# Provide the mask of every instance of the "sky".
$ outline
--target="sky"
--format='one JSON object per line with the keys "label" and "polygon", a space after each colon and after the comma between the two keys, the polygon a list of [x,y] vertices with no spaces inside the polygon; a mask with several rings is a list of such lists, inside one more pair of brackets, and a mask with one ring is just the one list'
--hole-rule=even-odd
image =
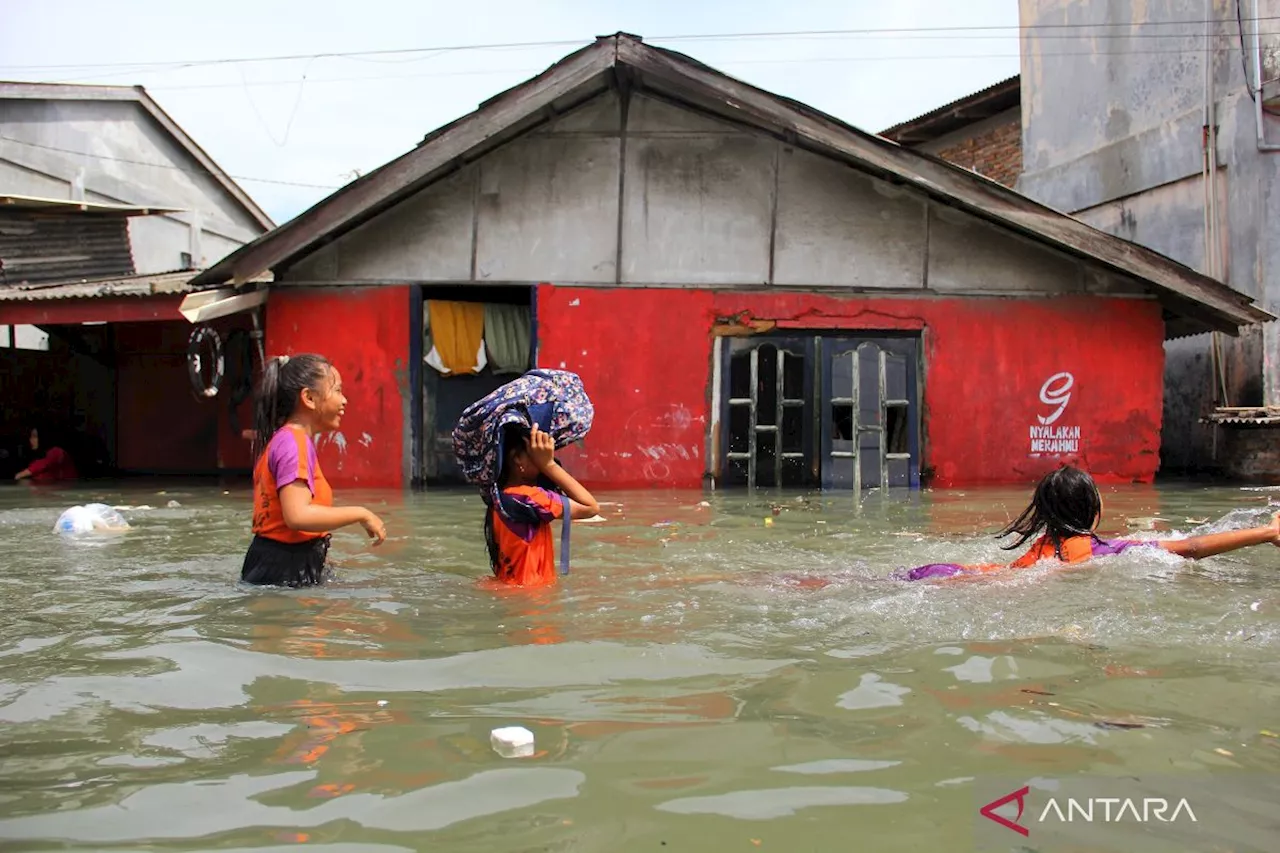
{"label": "sky", "polygon": [[474,110],[484,100],[533,76],[598,36],[625,30],[657,45],[680,51],[748,83],[807,103],[872,133],[1016,74],[1019,70],[1017,0],[689,0],[534,0],[476,0],[443,4],[426,0],[222,0],[202,5],[152,0],[0,0],[0,79],[145,86],[150,95],[280,224],[352,180],[414,147],[428,132]]}

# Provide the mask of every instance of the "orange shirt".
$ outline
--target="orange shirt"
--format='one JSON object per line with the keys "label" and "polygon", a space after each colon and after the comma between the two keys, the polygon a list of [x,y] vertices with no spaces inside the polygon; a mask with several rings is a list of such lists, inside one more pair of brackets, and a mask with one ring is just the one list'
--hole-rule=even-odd
{"label": "orange shirt", "polygon": [[498,546],[499,562],[495,572],[497,579],[503,583],[525,586],[542,586],[556,583],[556,573],[551,521],[563,518],[564,509],[559,496],[540,487],[518,486],[503,489],[503,494],[518,501],[534,511],[539,523],[509,521],[494,509],[494,534]]}
{"label": "orange shirt", "polygon": [[286,543],[300,543],[325,536],[327,534],[293,530],[285,523],[279,497],[279,490],[296,481],[306,481],[312,496],[312,503],[321,506],[333,506],[332,491],[320,468],[314,443],[301,426],[287,424],[274,434],[255,466],[253,478],[255,499],[252,529],[256,535]]}

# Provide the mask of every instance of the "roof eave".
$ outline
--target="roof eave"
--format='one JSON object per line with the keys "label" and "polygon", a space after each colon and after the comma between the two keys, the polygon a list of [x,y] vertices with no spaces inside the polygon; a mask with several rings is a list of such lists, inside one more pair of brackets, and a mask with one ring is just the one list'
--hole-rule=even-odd
{"label": "roof eave", "polygon": [[512,125],[516,125],[543,110],[546,104],[571,93],[615,65],[615,41],[603,38],[556,63],[543,73],[485,102],[480,108],[427,137],[422,144],[336,191],[298,216],[225,257],[193,282],[197,287],[230,282],[234,284],[273,269],[286,260],[311,249],[327,235],[339,230],[348,230],[371,210],[384,209],[390,202],[412,192],[439,171]]}
{"label": "roof eave", "polygon": [[1021,99],[1020,75],[1015,75],[979,91],[936,108],[929,112],[887,128],[879,133],[881,137],[909,146],[929,142],[955,130],[1000,114],[1019,106]]}
{"label": "roof eave", "polygon": [[637,87],[675,98],[688,105],[842,161],[868,174],[915,189],[940,203],[950,205],[1050,247],[1153,285],[1153,291],[1173,305],[1182,305],[1190,322],[1236,335],[1239,326],[1272,319],[1245,295],[1155,252],[1107,234],[971,172],[848,125],[809,106],[760,90],[675,52],[645,45],[637,38],[622,35],[600,40],[560,61],[539,76],[501,94],[476,111],[428,137],[429,141],[338,191],[288,223],[236,251],[192,282],[198,286],[241,281],[294,259],[345,232],[432,180],[444,166],[478,156],[476,148],[621,63],[633,70]]}

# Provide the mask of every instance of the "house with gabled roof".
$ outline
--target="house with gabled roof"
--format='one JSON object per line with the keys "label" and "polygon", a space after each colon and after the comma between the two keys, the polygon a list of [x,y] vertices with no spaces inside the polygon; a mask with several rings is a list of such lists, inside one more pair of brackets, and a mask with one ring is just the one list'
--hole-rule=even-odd
{"label": "house with gabled roof", "polygon": [[[231,394],[202,396],[191,381],[188,354],[192,327],[179,311],[195,273],[275,227],[272,219],[142,88],[0,81],[0,390],[6,402],[0,421],[0,476],[16,464],[10,451],[37,422],[64,435],[59,439],[103,446],[113,472],[196,473],[248,467],[250,446],[239,434],[238,421],[248,421],[242,398],[232,412]],[[241,342],[252,332],[249,314],[216,320],[223,340],[239,329]],[[235,347],[246,370],[248,347]],[[263,301],[265,294],[241,302]]]}
{"label": "house with gabled roof", "polygon": [[213,265],[195,283],[237,294],[255,278],[272,277],[266,312],[266,352],[322,351],[342,369],[349,403],[343,429],[320,449],[332,481],[391,486],[456,479],[448,433],[462,408],[530,365],[568,369],[581,374],[597,408],[593,432],[563,455],[585,482],[617,486],[695,487],[699,484],[844,488],[1025,482],[1068,460],[1084,464],[1103,481],[1149,481],[1158,467],[1164,339],[1209,330],[1230,333],[1272,317],[1245,295],[1155,252],[1104,233],[965,168],[861,130],[794,100],[750,86],[690,58],[623,33],[601,38],[425,138],[421,144]]}

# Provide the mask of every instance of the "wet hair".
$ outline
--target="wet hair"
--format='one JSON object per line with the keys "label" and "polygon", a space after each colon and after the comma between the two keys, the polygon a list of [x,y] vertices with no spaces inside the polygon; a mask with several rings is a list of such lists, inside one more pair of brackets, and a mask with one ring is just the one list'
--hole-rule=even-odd
{"label": "wet hair", "polygon": [[1101,497],[1096,485],[1088,473],[1072,466],[1064,466],[1043,477],[1037,485],[1031,502],[1014,521],[997,534],[997,538],[1017,536],[1017,541],[1002,547],[1006,550],[1017,549],[1043,531],[1054,545],[1055,555],[1060,558],[1063,541],[1074,536],[1087,535],[1096,539],[1093,529],[1101,514]]}
{"label": "wet hair", "polygon": [[[65,436],[58,430],[46,423],[32,423],[22,435],[21,445],[24,452],[29,454],[33,453],[42,456],[48,453],[52,448],[60,446],[66,441]],[[29,445],[31,432],[36,432],[38,439],[38,447],[33,451]]]}
{"label": "wet hair", "polygon": [[[524,449],[530,433],[529,429],[518,423],[510,423],[503,428],[502,444],[503,450],[499,465],[497,481],[500,488],[505,487],[511,474],[511,463],[515,455]],[[492,569],[496,572],[499,562],[499,550],[494,528],[496,507],[489,505],[486,509],[483,525],[485,543]]]}
{"label": "wet hair", "polygon": [[319,392],[332,369],[331,363],[324,357],[316,354],[301,354],[292,356],[277,356],[267,360],[254,397],[254,459],[263,453],[275,432],[282,427],[297,406],[301,392],[306,389]]}
{"label": "wet hair", "polygon": [[[27,463],[43,457],[53,445],[51,442],[52,436],[46,425],[39,423],[32,423],[21,433],[21,440],[17,447],[17,458]],[[33,431],[38,435],[38,446],[33,449],[30,444],[30,437]]]}

